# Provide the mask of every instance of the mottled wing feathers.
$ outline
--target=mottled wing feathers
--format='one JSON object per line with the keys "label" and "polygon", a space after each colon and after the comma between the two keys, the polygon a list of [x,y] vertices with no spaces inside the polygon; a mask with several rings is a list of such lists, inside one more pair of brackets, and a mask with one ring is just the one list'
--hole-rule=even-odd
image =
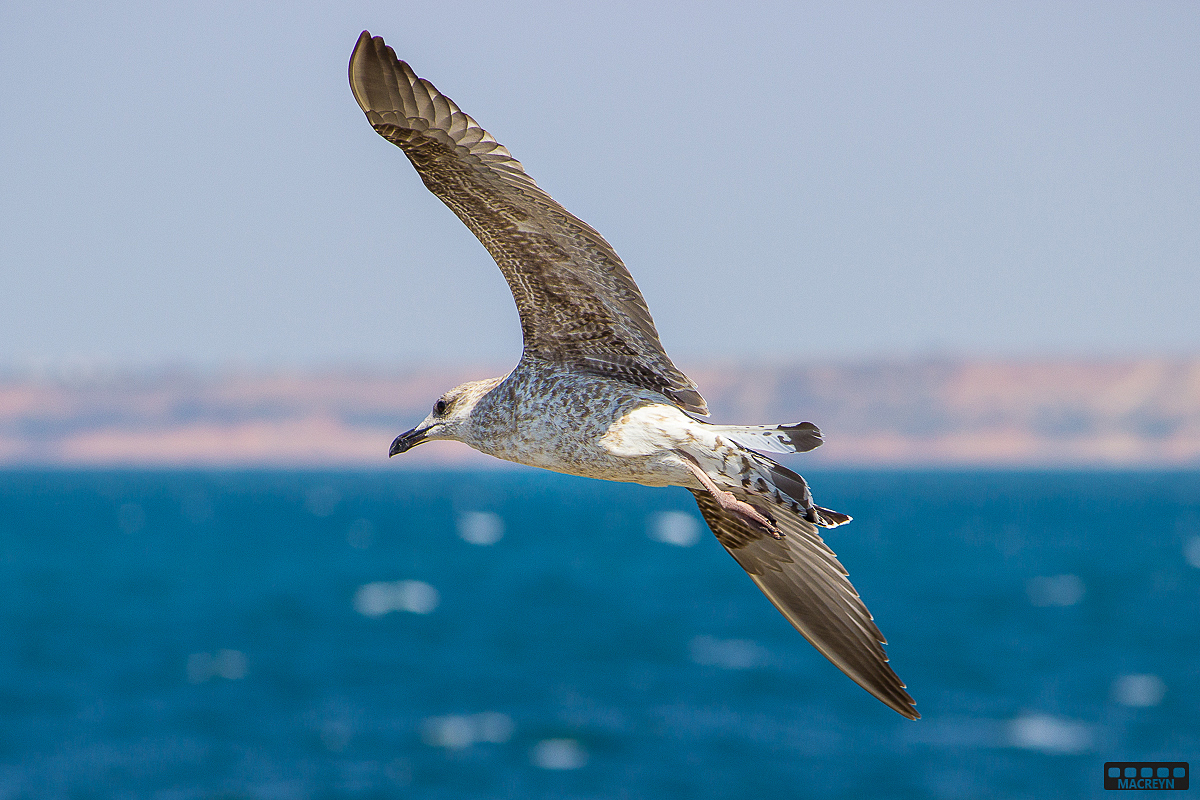
{"label": "mottled wing feathers", "polygon": [[568,212],[540,188],[503,146],[427,81],[418,77],[380,38],[363,31],[351,58],[348,73],[353,94],[377,133],[403,149],[427,187],[463,221],[496,260],[513,293],[520,316],[527,355],[597,374],[613,376],[668,395],[685,410],[706,415],[707,408],[694,383],[675,367],[663,349],[643,297],[624,264],[598,232]]}
{"label": "mottled wing feathers", "polygon": [[[913,700],[891,667],[882,645],[887,643],[848,578],[844,568],[818,534],[816,527],[783,505],[772,504],[769,511],[785,538],[778,540],[734,514],[723,510],[708,492],[692,490],[702,514],[719,541],[750,576],[771,602],[817,650],[858,684],[894,710],[911,719],[919,718]],[[756,499],[734,491],[740,500]]]}

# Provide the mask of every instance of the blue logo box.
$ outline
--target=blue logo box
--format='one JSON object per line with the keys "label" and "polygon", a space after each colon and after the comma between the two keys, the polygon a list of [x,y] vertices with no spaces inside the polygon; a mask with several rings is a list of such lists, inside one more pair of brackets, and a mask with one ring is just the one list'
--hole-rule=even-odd
{"label": "blue logo box", "polygon": [[1133,789],[1142,790],[1187,790],[1189,786],[1189,762],[1179,762],[1105,762],[1104,767],[1104,789],[1109,790]]}

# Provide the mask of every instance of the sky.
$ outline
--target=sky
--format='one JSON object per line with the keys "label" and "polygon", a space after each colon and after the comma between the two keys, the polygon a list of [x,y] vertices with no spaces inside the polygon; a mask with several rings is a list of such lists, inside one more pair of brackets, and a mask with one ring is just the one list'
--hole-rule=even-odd
{"label": "sky", "polygon": [[400,151],[373,133],[347,88],[346,63],[361,29],[370,29],[509,148],[545,190],[607,236],[640,284],[668,351],[683,364],[714,358],[764,361],[878,357],[1187,355],[1200,352],[1200,9],[1196,2],[719,4],[690,3],[72,2],[5,0],[0,18],[0,368],[74,363],[399,368],[416,365],[515,362],[521,349],[515,309],[499,271],[465,227],[425,189]]}

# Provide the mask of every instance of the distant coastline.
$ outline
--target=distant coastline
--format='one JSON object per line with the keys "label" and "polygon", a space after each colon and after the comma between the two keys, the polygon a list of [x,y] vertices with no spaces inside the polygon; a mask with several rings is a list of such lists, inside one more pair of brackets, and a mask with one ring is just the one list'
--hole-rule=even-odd
{"label": "distant coastline", "polygon": [[[827,444],[803,458],[812,464],[833,467],[1200,468],[1200,357],[1196,358],[850,361],[748,366],[718,363],[681,365],[699,384],[717,421],[753,423],[811,421],[823,429]],[[392,437],[423,418],[440,392],[463,380],[502,373],[505,367],[483,366],[459,370],[425,369],[392,373],[330,370],[306,372],[153,370],[74,375],[0,374],[0,466],[293,467],[385,467]],[[501,464],[459,444],[431,443],[403,456],[403,467],[450,465],[481,467]]]}

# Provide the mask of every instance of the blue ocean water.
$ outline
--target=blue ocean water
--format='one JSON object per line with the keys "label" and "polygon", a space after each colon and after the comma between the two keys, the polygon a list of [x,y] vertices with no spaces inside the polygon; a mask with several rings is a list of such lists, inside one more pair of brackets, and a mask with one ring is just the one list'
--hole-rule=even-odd
{"label": "blue ocean water", "polygon": [[819,472],[808,474],[819,502],[857,517],[827,536],[891,643],[887,651],[925,718],[909,723],[861,690],[815,652],[775,611],[700,523],[689,494],[526,471],[412,473],[396,472],[11,472],[0,474],[0,798],[357,798],[1100,797],[1105,760],[1200,760],[1200,474]]}

